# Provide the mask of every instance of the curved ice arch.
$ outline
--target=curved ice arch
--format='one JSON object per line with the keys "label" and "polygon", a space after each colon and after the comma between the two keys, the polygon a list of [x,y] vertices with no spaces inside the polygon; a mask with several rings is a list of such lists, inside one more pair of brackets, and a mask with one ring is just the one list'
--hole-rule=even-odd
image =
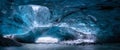
{"label": "curved ice arch", "polygon": [[[23,26],[22,27],[23,32],[19,32],[19,33],[23,33],[26,34],[32,30],[37,27],[50,27],[54,26],[61,27],[69,28],[77,31],[78,32],[82,32],[87,35],[88,34],[94,34],[98,32],[94,30],[95,31],[91,30],[91,28],[85,26],[87,24],[81,23],[77,24],[79,23],[75,24],[74,25],[74,26],[72,26],[67,23],[61,23],[63,22],[59,23],[55,23],[57,24],[51,23],[50,24],[51,19],[50,21],[50,12],[48,8],[44,6],[34,5],[22,5],[17,7],[16,7],[13,14],[11,14],[15,17],[17,17],[23,21],[23,23],[19,26]],[[82,26],[80,25],[84,26],[83,28],[77,27],[76,26],[78,26],[78,25]],[[19,30],[19,28],[16,29]],[[94,40],[96,39],[91,39]]]}

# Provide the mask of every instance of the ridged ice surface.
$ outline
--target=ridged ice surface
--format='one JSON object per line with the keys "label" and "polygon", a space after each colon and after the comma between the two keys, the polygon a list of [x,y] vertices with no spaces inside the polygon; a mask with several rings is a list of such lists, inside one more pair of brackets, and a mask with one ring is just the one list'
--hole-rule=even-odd
{"label": "ridged ice surface", "polygon": [[[6,35],[4,36],[11,34],[16,36],[13,36],[17,39],[18,39],[23,42],[35,42],[38,38],[45,37],[52,37],[58,39],[64,43],[76,43],[91,42],[95,42],[96,40],[100,42],[119,41],[120,34],[120,15],[118,10],[120,9],[119,7],[119,3],[120,3],[118,0],[97,0],[60,0],[13,0],[15,1],[9,0],[1,0],[0,5],[0,33]],[[114,38],[116,40],[113,40]],[[113,39],[111,39],[112,37]]]}
{"label": "ridged ice surface", "polygon": [[[11,24],[16,25],[20,27],[15,30],[18,31],[14,33],[23,34],[22,36],[24,36],[24,34],[28,34],[31,38],[33,36],[36,43],[41,43],[39,42],[45,43],[43,42],[48,43],[54,43],[52,42],[58,43],[58,41],[62,41],[64,42],[59,42],[62,43],[81,43],[86,42],[90,43],[88,42],[92,43],[95,42],[96,38],[94,35],[95,34],[96,34],[98,30],[96,29],[99,29],[88,25],[95,25],[93,24],[88,24],[82,23],[82,20],[76,22],[74,23],[73,21],[73,24],[71,24],[68,22],[66,22],[71,20],[77,21],[74,18],[72,19],[71,18],[69,19],[66,18],[62,20],[66,20],[68,21],[58,22],[60,23],[55,22],[53,17],[49,16],[51,15],[50,12],[49,8],[45,7],[46,6],[34,5],[21,5],[23,6],[19,6],[14,9],[12,16],[14,16],[15,20],[19,22],[21,22],[21,24],[16,23],[14,24],[12,21]],[[45,41],[45,39],[41,39],[41,37],[42,37],[45,36],[56,37],[55,42],[53,37],[53,39],[51,38],[50,37],[48,41],[47,37]],[[31,33],[38,36],[29,35],[32,31],[34,33]],[[44,27],[45,28],[48,28],[49,30],[44,31]],[[90,22],[93,22],[89,20],[87,20]],[[81,16],[78,18],[82,18]],[[29,38],[28,36],[26,39]],[[41,30],[41,31],[39,30],[40,28]],[[55,32],[59,31],[58,32],[58,33]],[[47,33],[44,33],[45,31]],[[18,29],[21,28],[23,29]],[[8,32],[11,33],[13,32]],[[20,36],[22,35],[17,35]],[[67,41],[64,40],[69,40]],[[42,27],[43,29],[41,29]],[[43,30],[44,32],[42,32]],[[70,34],[70,38],[69,37]],[[23,39],[25,39],[24,37]],[[56,40],[57,38],[57,42]],[[70,39],[71,41],[69,41]],[[74,37],[71,37],[72,36]],[[38,40],[35,40],[36,39]]]}

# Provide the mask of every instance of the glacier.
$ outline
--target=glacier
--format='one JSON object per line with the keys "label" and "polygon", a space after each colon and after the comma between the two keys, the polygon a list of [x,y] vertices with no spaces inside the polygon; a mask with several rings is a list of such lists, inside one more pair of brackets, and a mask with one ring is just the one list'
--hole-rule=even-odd
{"label": "glacier", "polygon": [[[119,39],[120,35],[120,28],[119,24],[120,25],[119,8],[119,1],[115,0],[115,1],[102,0],[96,1],[98,0],[75,0],[77,1],[71,0],[16,0],[1,0],[0,5],[0,34],[3,34],[5,38],[9,36],[9,34],[13,38],[21,42],[31,43],[35,43],[35,42],[38,38],[45,37],[49,36],[52,37],[59,39],[59,41],[62,41],[62,43],[81,43],[85,42],[89,43],[98,42],[116,42],[120,41]],[[114,40],[110,39],[113,38]]]}

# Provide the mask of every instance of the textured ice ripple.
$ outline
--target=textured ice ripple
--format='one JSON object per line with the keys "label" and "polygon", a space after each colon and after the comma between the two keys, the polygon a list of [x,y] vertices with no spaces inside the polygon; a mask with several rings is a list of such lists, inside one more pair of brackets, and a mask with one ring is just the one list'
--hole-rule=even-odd
{"label": "textured ice ripple", "polygon": [[[54,21],[55,17],[51,18],[50,15],[51,15],[50,11],[47,7],[43,6],[35,5],[21,5],[23,6],[18,6],[14,11],[13,16],[15,15],[21,16],[19,18],[25,23],[21,25],[25,27],[21,28],[26,31],[24,31],[20,32],[19,30],[19,33],[26,34],[33,30],[34,30],[34,28],[46,27],[50,28],[49,27],[57,26],[55,27],[62,27],[71,29],[76,31],[77,32],[81,32],[85,34],[86,38],[87,39],[81,38],[82,36],[81,34],[77,34],[80,36],[77,40],[63,41],[59,42],[62,43],[66,43],[70,44],[74,43],[72,44],[76,43],[74,44],[79,43],[84,43],[85,42],[90,43],[95,42],[96,38],[96,37],[92,34],[96,34],[98,30],[94,27],[91,28],[90,26],[87,25],[89,24],[81,23],[82,19],[81,21],[77,21],[76,19],[76,21],[80,23],[73,23],[73,25],[71,25],[67,22],[63,22],[57,23],[51,22]],[[90,38],[90,36],[93,36],[95,37]],[[95,28],[93,32],[92,28]],[[77,26],[81,26],[82,27],[77,27]],[[18,16],[15,16],[15,18],[16,17]],[[74,33],[76,34],[75,31]],[[15,35],[11,36],[12,37]],[[91,35],[89,36],[86,35]],[[18,25],[17,23],[16,25]],[[21,26],[20,24],[19,26]],[[68,31],[69,33],[69,30]]]}

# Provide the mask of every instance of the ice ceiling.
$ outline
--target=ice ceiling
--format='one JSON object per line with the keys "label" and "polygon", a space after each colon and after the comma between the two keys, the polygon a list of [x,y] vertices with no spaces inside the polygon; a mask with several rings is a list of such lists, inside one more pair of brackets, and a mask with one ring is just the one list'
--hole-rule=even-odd
{"label": "ice ceiling", "polygon": [[[112,41],[119,41],[120,33],[120,15],[118,10],[120,10],[119,1],[115,0],[114,1],[112,0],[111,1],[107,0],[70,0],[1,0],[0,3],[0,33],[5,35],[14,34],[15,38],[19,41],[26,42],[35,42],[36,40],[37,39],[43,37],[50,37],[50,39],[54,39],[55,38],[59,39],[59,41],[63,41],[64,43],[69,42],[67,41],[64,40],[73,40],[72,42],[80,42],[78,43],[85,42],[92,42],[97,41],[101,42]],[[112,38],[116,39],[114,40],[110,39]],[[54,38],[51,38],[52,37]],[[70,42],[72,41],[69,41]]]}

